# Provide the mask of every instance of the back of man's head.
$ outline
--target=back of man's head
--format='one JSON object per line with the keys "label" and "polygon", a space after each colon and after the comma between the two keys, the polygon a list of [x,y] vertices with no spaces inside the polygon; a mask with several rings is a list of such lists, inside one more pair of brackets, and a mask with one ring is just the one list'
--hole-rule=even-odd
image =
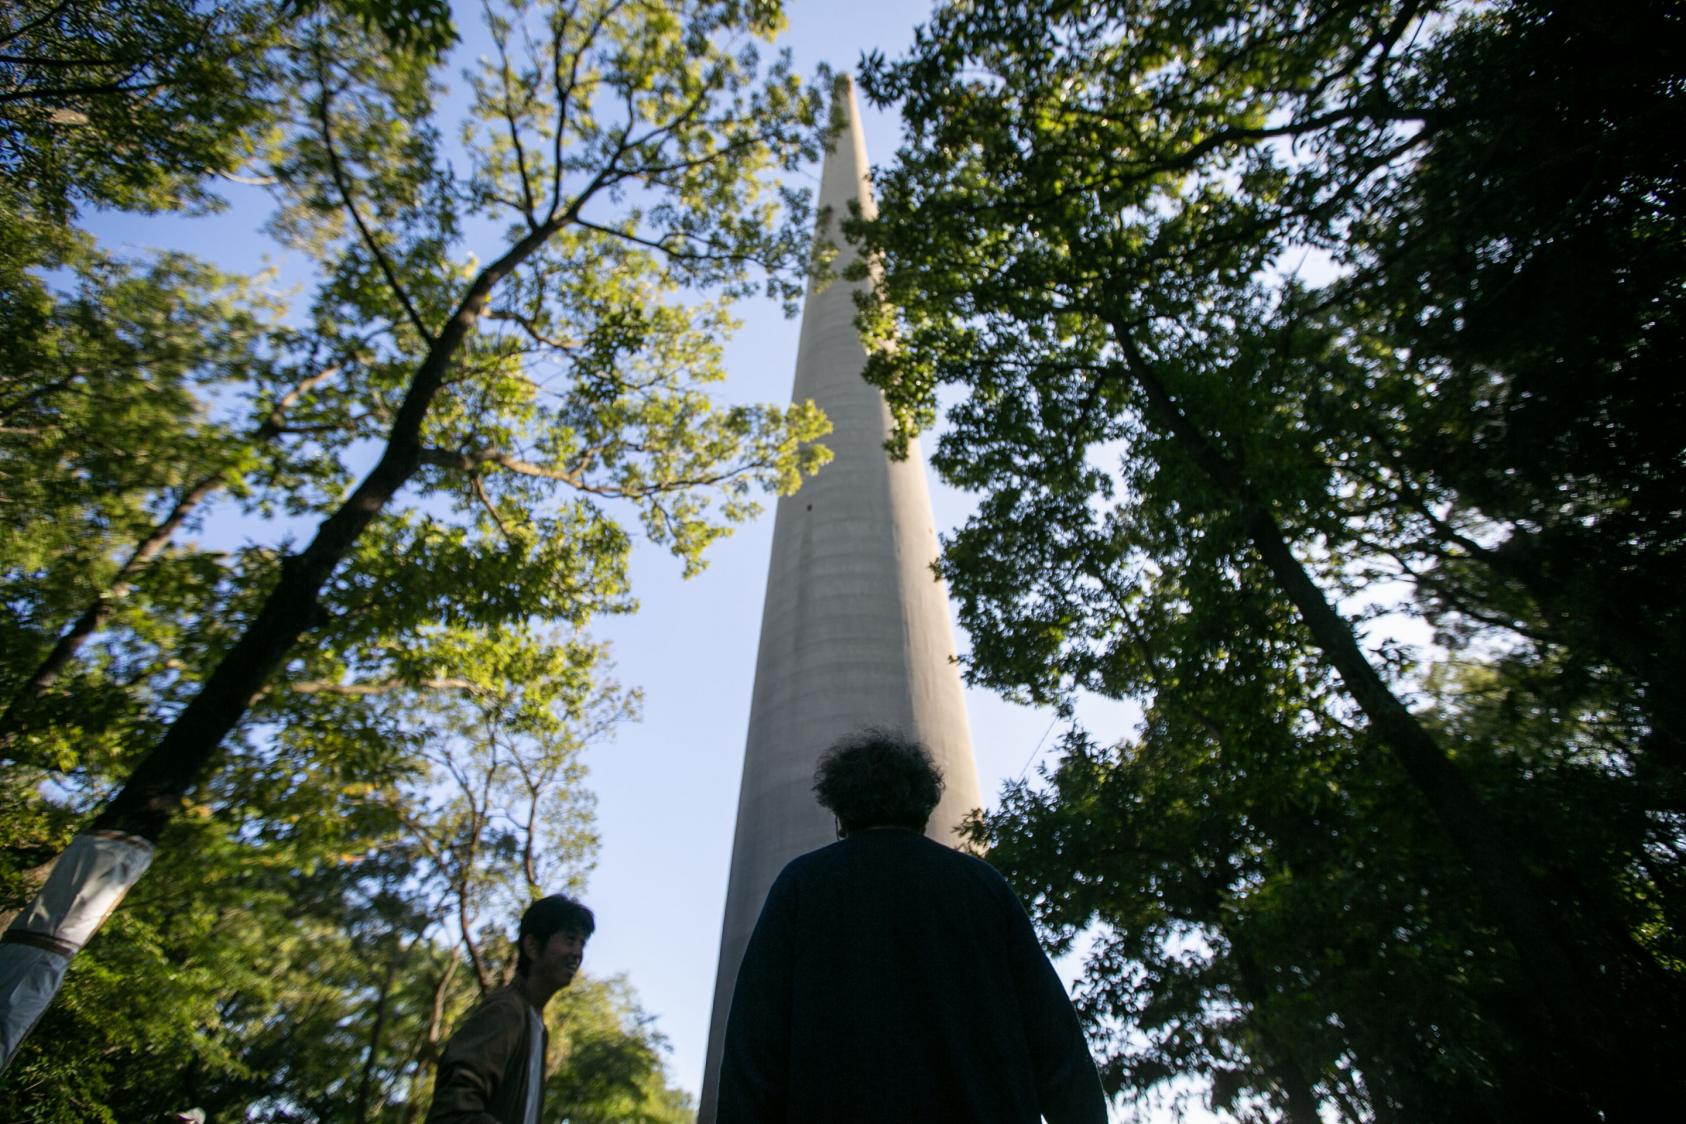
{"label": "back of man's head", "polygon": [[524,937],[535,937],[538,948],[542,950],[554,933],[566,931],[588,937],[594,932],[595,918],[591,910],[580,902],[564,894],[555,894],[534,901],[523,913],[516,942],[518,953],[516,973],[526,977],[531,962],[525,947]]}
{"label": "back of man's head", "polygon": [[916,741],[893,731],[867,728],[838,741],[822,755],[815,776],[813,790],[820,804],[836,816],[842,835],[872,828],[891,827],[922,831],[943,792],[944,782],[927,749]]}

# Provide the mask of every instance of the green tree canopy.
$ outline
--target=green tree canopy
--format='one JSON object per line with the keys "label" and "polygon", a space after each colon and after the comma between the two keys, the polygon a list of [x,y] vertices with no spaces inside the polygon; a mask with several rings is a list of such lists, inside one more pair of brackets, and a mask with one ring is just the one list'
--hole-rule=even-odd
{"label": "green tree canopy", "polygon": [[[1678,16],[1668,4],[1632,4],[1607,20],[1527,1],[1484,6],[1149,3],[945,6],[902,60],[868,59],[867,95],[901,105],[910,140],[879,180],[880,217],[853,227],[884,272],[863,324],[880,343],[869,368],[907,433],[934,420],[939,387],[959,388],[932,463],[951,482],[982,493],[978,514],[946,543],[943,566],[973,640],[972,679],[1040,701],[1064,702],[1078,689],[1148,701],[1148,721],[1134,737],[1075,735],[1046,795],[1024,790],[980,829],[1059,932],[1099,920],[1113,936],[1091,964],[1086,1003],[1098,1026],[1115,1025],[1111,1088],[1139,1092],[1174,1074],[1212,1074],[1216,1102],[1314,1119],[1320,1106],[1357,1118],[1455,1118],[1480,1102],[1496,1117],[1634,1112],[1680,1092],[1667,1057],[1679,1049],[1679,717],[1666,684],[1681,674],[1682,399],[1667,369],[1680,353],[1679,130]],[[1388,608],[1425,619],[1456,661],[1429,679],[1367,622]]]}
{"label": "green tree canopy", "polygon": [[[18,127],[10,215],[68,250],[6,258],[6,312],[26,334],[1,371],[0,469],[25,493],[6,510],[2,745],[8,911],[21,908],[63,844],[91,823],[154,842],[164,880],[138,895],[71,974],[67,1001],[17,1063],[42,1119],[160,1112],[187,1102],[282,1115],[350,1105],[369,1120],[425,1105],[433,1050],[473,994],[503,971],[497,933],[534,888],[584,876],[593,842],[578,751],[630,706],[585,628],[596,615],[634,609],[626,567],[637,536],[667,549],[693,574],[710,543],[824,462],[825,418],[810,404],[723,407],[713,396],[734,298],[762,290],[790,299],[801,287],[808,253],[804,198],[779,181],[819,151],[822,91],[759,52],[781,20],[776,4],[580,2],[488,10],[490,56],[473,69],[466,105],[444,101],[438,39],[394,47],[385,18],[410,6],[262,9],[203,60],[259,110],[206,124],[204,152],[153,151],[159,178],[128,191],[55,164],[48,133]],[[118,262],[67,226],[77,206],[192,206],[233,153],[254,154],[278,204],[271,232],[313,263],[308,298],[283,312],[253,283],[178,257]],[[582,1113],[677,1112],[652,1032],[617,998],[591,1046],[622,1076],[568,1094]],[[249,516],[250,539],[215,553],[184,539],[203,519]],[[23,29],[63,56],[80,9],[61,5]],[[155,1035],[142,1034],[154,992],[134,989],[151,972],[168,976],[170,1011]],[[88,113],[88,142],[128,128],[143,146],[147,121]]]}

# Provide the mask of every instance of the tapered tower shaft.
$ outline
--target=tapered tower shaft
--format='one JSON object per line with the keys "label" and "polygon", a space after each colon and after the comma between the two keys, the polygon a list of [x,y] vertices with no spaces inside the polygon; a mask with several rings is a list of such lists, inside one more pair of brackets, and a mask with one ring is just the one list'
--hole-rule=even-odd
{"label": "tapered tower shaft", "polygon": [[[864,726],[891,727],[916,736],[931,749],[946,780],[945,794],[926,831],[931,837],[953,844],[960,819],[981,803],[944,587],[931,572],[938,550],[921,452],[914,441],[905,460],[892,462],[885,451],[891,419],[881,393],[861,378],[867,355],[854,322],[854,294],[869,281],[836,281],[807,292],[800,330],[793,399],[816,401],[831,419],[833,461],[777,507],[721,942],[700,1119],[713,1124],[721,1046],[738,967],[768,889],[786,861],[835,839],[834,823],[809,791],[817,759],[829,743]],[[840,248],[833,268],[840,276],[856,258],[838,230],[856,200],[865,215],[876,213],[866,176],[869,168],[853,85],[845,78],[838,83],[837,102],[845,122],[822,166],[818,238]]]}

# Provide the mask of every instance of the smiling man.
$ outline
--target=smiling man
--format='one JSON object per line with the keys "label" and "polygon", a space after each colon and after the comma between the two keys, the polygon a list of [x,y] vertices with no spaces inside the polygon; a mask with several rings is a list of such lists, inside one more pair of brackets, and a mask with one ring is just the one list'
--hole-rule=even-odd
{"label": "smiling man", "polygon": [[588,908],[566,895],[553,895],[534,902],[522,915],[518,936],[518,958],[515,978],[506,986],[489,993],[456,1030],[441,1056],[433,1102],[425,1124],[536,1124],[540,1120],[547,1034],[543,1021],[543,1008],[552,996],[571,982],[580,967],[586,942],[594,930],[594,916]]}

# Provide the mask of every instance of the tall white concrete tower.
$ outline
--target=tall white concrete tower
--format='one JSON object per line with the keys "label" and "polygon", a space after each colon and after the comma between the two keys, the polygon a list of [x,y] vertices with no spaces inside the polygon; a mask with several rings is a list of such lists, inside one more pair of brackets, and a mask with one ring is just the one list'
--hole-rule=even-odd
{"label": "tall white concrete tower", "polygon": [[[809,791],[820,752],[839,738],[869,724],[894,728],[917,737],[932,750],[947,785],[926,833],[949,844],[962,817],[981,804],[944,586],[931,573],[938,551],[922,456],[915,442],[905,460],[892,463],[884,449],[891,417],[880,392],[861,378],[866,352],[854,323],[853,293],[866,282],[838,281],[805,295],[792,399],[816,401],[832,421],[833,462],[777,506],[722,934],[700,1116],[701,1124],[712,1124],[725,1023],[744,949],[774,877],[791,858],[835,840],[834,823]],[[840,275],[857,256],[842,239],[838,225],[855,199],[868,217],[876,212],[866,175],[869,168],[853,84],[844,77],[836,89],[844,124],[822,166],[818,238],[840,247],[834,270]]]}

